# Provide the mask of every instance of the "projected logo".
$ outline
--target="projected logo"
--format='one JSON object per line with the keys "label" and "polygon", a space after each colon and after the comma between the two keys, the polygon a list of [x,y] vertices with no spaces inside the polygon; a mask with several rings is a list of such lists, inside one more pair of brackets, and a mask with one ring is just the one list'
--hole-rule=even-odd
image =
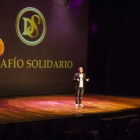
{"label": "projected logo", "polygon": [[28,8],[25,8],[19,12],[18,16],[17,16],[15,25],[17,34],[21,41],[26,44],[32,46],[38,45],[44,38],[46,34],[47,27],[46,26],[46,22],[44,17],[40,11],[35,8],[31,7],[26,7]]}

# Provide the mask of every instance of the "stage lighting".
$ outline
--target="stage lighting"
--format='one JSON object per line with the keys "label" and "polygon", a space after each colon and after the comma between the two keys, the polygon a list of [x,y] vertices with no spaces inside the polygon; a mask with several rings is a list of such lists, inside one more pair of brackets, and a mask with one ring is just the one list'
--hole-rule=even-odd
{"label": "stage lighting", "polygon": [[68,0],[66,1],[67,5],[68,8],[73,7],[71,8],[77,7],[81,5],[83,0]]}

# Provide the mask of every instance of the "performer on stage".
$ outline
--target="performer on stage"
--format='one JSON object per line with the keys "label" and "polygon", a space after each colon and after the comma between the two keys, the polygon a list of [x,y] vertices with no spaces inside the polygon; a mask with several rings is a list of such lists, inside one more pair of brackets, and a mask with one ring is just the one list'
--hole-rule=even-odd
{"label": "performer on stage", "polygon": [[86,76],[84,72],[83,74],[83,67],[79,67],[78,69],[79,73],[75,73],[74,77],[75,85],[76,93],[76,97],[75,98],[76,102],[75,106],[78,107],[78,97],[79,99],[79,105],[83,107],[83,104],[81,103],[83,94],[84,93],[84,89],[85,85],[84,87],[84,81],[87,81],[88,83],[89,79],[86,79]]}

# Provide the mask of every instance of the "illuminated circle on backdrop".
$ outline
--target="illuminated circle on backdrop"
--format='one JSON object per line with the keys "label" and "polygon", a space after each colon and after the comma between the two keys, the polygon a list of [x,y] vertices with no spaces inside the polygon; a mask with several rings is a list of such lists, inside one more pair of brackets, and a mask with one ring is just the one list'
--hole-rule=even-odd
{"label": "illuminated circle on backdrop", "polygon": [[0,39],[0,56],[3,55],[4,51],[4,41],[3,43],[2,39]]}
{"label": "illuminated circle on backdrop", "polygon": [[[16,29],[17,34],[21,41],[27,45],[32,46],[38,45],[44,38],[45,37],[47,28],[45,19],[43,15],[38,9],[32,7],[29,7],[22,9],[19,13],[16,19],[15,27]],[[21,26],[20,28],[20,21],[21,17],[24,19],[22,20],[24,23],[24,31],[21,33],[22,28],[20,31]],[[24,17],[22,17],[22,16],[26,14],[28,12],[36,13],[36,14],[31,16],[30,18]],[[41,25],[42,25],[42,33],[39,38],[37,38],[39,35],[39,31],[38,26]],[[33,40],[28,40],[30,39],[35,39]],[[25,38],[28,37],[29,39]]]}

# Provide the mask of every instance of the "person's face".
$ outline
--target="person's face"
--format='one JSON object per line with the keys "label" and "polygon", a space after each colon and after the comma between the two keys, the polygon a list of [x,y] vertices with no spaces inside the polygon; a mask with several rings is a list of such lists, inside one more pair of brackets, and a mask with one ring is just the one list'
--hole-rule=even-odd
{"label": "person's face", "polygon": [[79,69],[79,73],[82,73],[83,72],[83,68],[81,66]]}

